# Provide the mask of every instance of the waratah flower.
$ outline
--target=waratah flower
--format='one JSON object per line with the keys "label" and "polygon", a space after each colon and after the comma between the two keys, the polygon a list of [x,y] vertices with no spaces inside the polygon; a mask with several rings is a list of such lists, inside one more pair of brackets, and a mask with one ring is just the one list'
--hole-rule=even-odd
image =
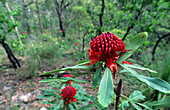
{"label": "waratah flower", "polygon": [[[131,51],[129,50],[125,50],[125,47],[124,42],[115,35],[111,33],[107,32],[105,33],[104,33],[93,39],[90,44],[91,49],[87,49],[87,50],[89,54],[90,61],[93,61],[87,65],[90,65],[96,63],[98,61],[104,61],[106,62],[106,66],[109,67],[109,68],[112,72],[115,78],[115,75],[118,69],[117,70],[117,66],[116,62],[118,59],[120,55],[121,54],[125,51]],[[117,55],[117,51],[120,51],[119,55],[118,53]]]}
{"label": "waratah flower", "polygon": [[77,91],[76,90],[76,89],[71,86],[67,86],[62,90],[61,95],[63,98],[62,99],[66,100],[65,103],[66,105],[69,101],[70,104],[72,100],[73,102],[78,100],[72,96],[75,96]]}
{"label": "waratah flower", "polygon": [[[62,77],[72,77],[72,75],[68,74],[67,74]],[[66,84],[70,84],[71,86],[72,82],[71,81],[67,81],[69,82],[66,82]]]}
{"label": "waratah flower", "polygon": [[75,43],[75,46],[78,46],[78,43]]}

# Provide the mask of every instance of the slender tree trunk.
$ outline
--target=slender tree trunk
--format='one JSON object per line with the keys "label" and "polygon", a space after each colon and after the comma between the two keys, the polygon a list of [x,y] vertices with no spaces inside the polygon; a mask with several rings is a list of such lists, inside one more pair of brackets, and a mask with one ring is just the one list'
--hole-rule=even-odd
{"label": "slender tree trunk", "polygon": [[[6,45],[5,41],[4,43],[5,39],[2,39],[0,42],[2,45],[2,46],[5,50],[8,56],[9,61],[11,62],[14,68],[20,67],[21,66],[19,62],[14,55],[8,45],[7,43]],[[0,37],[1,37],[1,36],[0,35]]]}
{"label": "slender tree trunk", "polygon": [[36,0],[35,5],[36,3],[37,12],[39,21],[39,25],[41,32],[42,34],[43,32],[43,27],[42,26],[40,13],[38,4],[38,0]]}
{"label": "slender tree trunk", "polygon": [[[11,19],[14,24],[15,22],[13,17],[10,13],[12,12],[11,11],[7,2],[5,2],[5,4],[9,13],[10,18]],[[20,36],[19,31],[18,33],[18,29],[19,28],[15,27],[15,30],[21,45],[22,46],[23,46]]]}
{"label": "slender tree trunk", "polygon": [[26,21],[27,32],[30,33],[31,32],[30,27],[28,21],[29,21],[27,13],[27,7],[24,0],[22,0],[23,4],[23,8],[24,14]]}
{"label": "slender tree trunk", "polygon": [[[63,4],[63,2],[61,3],[61,6],[59,6],[59,4],[58,3],[57,0],[53,0],[54,1],[54,4],[56,8],[57,14],[58,14],[58,18],[59,18],[59,26],[60,26],[60,30],[62,32],[62,37],[65,37],[65,31],[63,27],[63,22],[61,17],[62,16],[62,9],[60,10],[60,8],[62,8],[62,4]],[[59,7],[61,7],[59,8]],[[63,1],[63,0],[62,1]]]}
{"label": "slender tree trunk", "polygon": [[101,13],[99,16],[100,25],[99,30],[99,35],[102,34],[102,33],[101,29],[103,25],[103,21],[102,18],[104,13],[105,3],[104,5],[104,0],[102,0],[102,4]]}

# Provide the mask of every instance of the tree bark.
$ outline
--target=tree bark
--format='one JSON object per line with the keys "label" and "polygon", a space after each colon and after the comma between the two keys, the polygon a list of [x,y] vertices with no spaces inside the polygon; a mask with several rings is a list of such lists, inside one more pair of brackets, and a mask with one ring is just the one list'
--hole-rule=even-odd
{"label": "tree bark", "polygon": [[37,12],[39,21],[39,25],[41,32],[42,34],[43,32],[43,27],[42,26],[40,13],[38,4],[38,0],[36,0],[35,5],[36,3]]}
{"label": "tree bark", "polygon": [[[13,17],[10,13],[12,12],[11,11],[7,2],[5,2],[5,4],[9,13],[10,18],[11,19],[14,24],[15,22]],[[21,45],[22,47],[23,45],[23,44],[21,40],[20,35],[18,31],[18,29],[19,28],[15,27],[15,30]]]}
{"label": "tree bark", "polygon": [[61,17],[62,15],[62,9],[63,11],[62,6],[64,2],[64,0],[61,1],[61,5],[59,7],[59,2],[58,4],[57,0],[53,0],[56,8],[57,13],[59,20],[60,31],[62,32],[62,37],[65,37],[65,29],[63,27],[63,22]]}
{"label": "tree bark", "polygon": [[102,34],[101,27],[102,29],[103,24],[103,20],[102,19],[104,12],[105,5],[104,0],[102,0],[102,5],[100,6],[102,6],[101,10],[101,14],[99,16],[100,27],[99,28],[99,35]]}
{"label": "tree bark", "polygon": [[[15,69],[22,66],[20,64],[19,62],[14,55],[8,45],[7,43],[6,45],[5,41],[4,43],[5,39],[2,39],[0,42],[2,45],[2,46],[5,50],[8,56],[9,61],[10,61]],[[0,35],[0,37],[1,37],[1,36]]]}

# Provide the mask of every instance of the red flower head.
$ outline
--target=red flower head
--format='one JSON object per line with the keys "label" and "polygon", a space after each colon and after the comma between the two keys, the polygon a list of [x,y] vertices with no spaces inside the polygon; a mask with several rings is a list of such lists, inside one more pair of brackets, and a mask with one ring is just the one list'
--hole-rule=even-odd
{"label": "red flower head", "polygon": [[67,86],[62,90],[61,95],[63,98],[61,98],[65,100],[66,99],[65,105],[66,104],[69,102],[71,103],[71,99],[73,102],[78,100],[72,96],[75,96],[77,91],[76,90],[76,89],[71,86]]}
{"label": "red flower head", "polygon": [[58,39],[59,40],[61,40],[60,36]]}
{"label": "red flower head", "polygon": [[[115,78],[115,75],[118,69],[117,70],[117,66],[116,62],[119,57],[120,54],[124,52],[124,51],[128,51],[130,50],[125,50],[125,47],[124,42],[115,35],[111,33],[107,32],[105,33],[104,33],[100,35],[91,41],[90,45],[91,49],[87,49],[87,50],[89,54],[90,61],[93,61],[87,65],[90,65],[96,63],[98,61],[104,61],[106,62],[106,66],[110,68],[110,69],[113,73],[113,74]],[[117,55],[117,51],[120,51],[120,53],[118,54]]]}
{"label": "red flower head", "polygon": [[[72,77],[72,75],[68,74],[67,74],[62,77]],[[69,81],[65,83],[68,84],[72,85],[72,83],[73,82]]]}
{"label": "red flower head", "polygon": [[78,46],[78,43],[75,43],[75,46]]}
{"label": "red flower head", "polygon": [[23,32],[23,35],[27,34],[25,33],[27,32]]}
{"label": "red flower head", "polygon": [[60,31],[63,32],[63,30]]}

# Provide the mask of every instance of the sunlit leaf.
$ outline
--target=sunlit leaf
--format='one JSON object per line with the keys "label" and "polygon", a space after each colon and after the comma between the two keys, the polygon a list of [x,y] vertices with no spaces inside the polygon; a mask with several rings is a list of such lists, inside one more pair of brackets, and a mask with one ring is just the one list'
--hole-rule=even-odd
{"label": "sunlit leaf", "polygon": [[135,52],[137,48],[140,48],[138,47],[142,45],[145,40],[146,42],[147,36],[148,38],[148,33],[147,32],[143,32],[141,33],[140,33],[135,36],[129,40],[128,44],[125,45],[125,49],[132,49],[132,51],[126,51],[122,54],[121,55],[117,61],[117,63],[120,63],[125,60],[129,57]]}
{"label": "sunlit leaf", "polygon": [[80,66],[76,65],[74,66],[68,67],[60,69],[59,69],[52,71],[46,72],[39,75],[48,75],[52,73],[61,72],[67,71],[68,70],[81,69],[87,69],[91,66]]}
{"label": "sunlit leaf", "polygon": [[136,90],[129,96],[129,100],[133,101],[137,101],[142,100],[146,97],[144,96],[143,96],[142,92]]}
{"label": "sunlit leaf", "polygon": [[63,77],[61,78],[47,78],[43,80],[39,81],[40,82],[45,82],[58,81],[64,82],[73,81],[80,83],[91,83],[83,80],[81,80],[69,77]]}
{"label": "sunlit leaf", "polygon": [[98,100],[101,105],[105,107],[106,107],[111,103],[112,97],[112,96],[114,92],[113,86],[112,73],[108,67],[106,67],[106,71],[105,69],[104,75],[100,83],[99,88]]}
{"label": "sunlit leaf", "polygon": [[133,68],[137,69],[144,70],[154,73],[158,73],[156,71],[146,68],[136,64],[132,65],[124,64],[126,67]]}

